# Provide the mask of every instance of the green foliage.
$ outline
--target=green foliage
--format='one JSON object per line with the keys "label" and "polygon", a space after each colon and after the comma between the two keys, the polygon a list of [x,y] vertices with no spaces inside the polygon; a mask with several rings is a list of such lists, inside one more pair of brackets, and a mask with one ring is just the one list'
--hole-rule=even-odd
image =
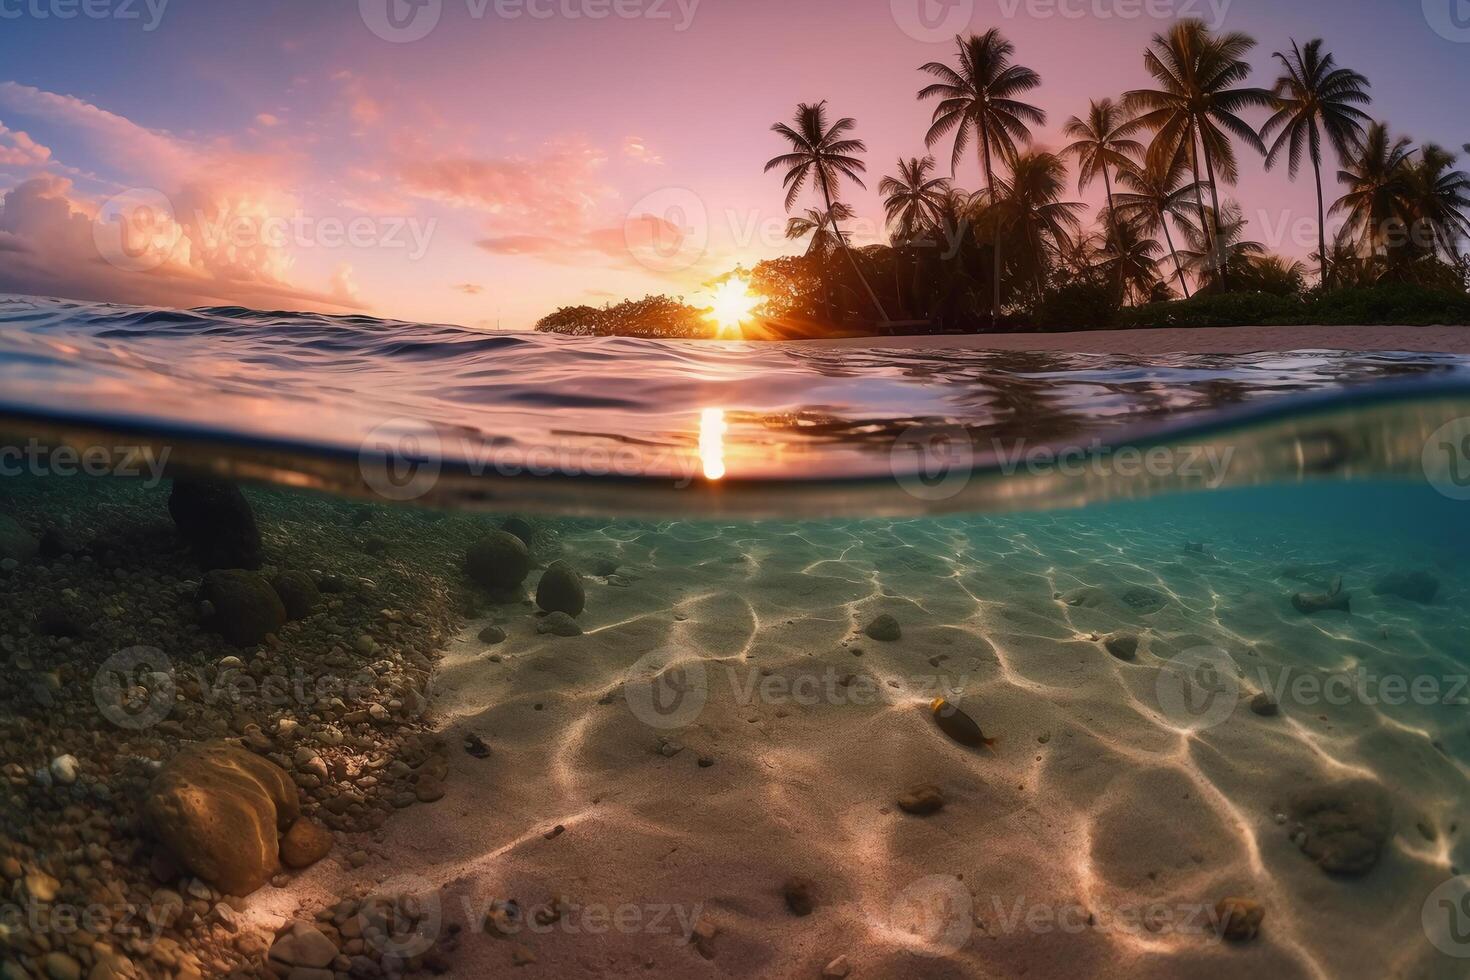
{"label": "green foliage", "polygon": [[1049,291],[1041,303],[1032,311],[1031,318],[1039,330],[1072,330],[1105,329],[1114,325],[1120,313],[1116,289],[1109,283],[1082,280],[1065,284]]}
{"label": "green foliage", "polygon": [[1304,296],[1257,293],[1228,293],[1196,296],[1192,299],[1155,304],[1124,310],[1117,319],[1118,326],[1133,328],[1178,328],[1255,325],[1470,325],[1470,296],[1461,291],[1434,289],[1403,283],[1318,291]]}
{"label": "green foliage", "polygon": [[712,326],[704,311],[686,304],[680,299],[659,295],[651,295],[639,300],[628,300],[613,306],[598,308],[583,305],[563,308],[539,321],[535,327],[538,332],[557,333],[578,336],[629,336],[653,338],[706,338],[712,335]]}

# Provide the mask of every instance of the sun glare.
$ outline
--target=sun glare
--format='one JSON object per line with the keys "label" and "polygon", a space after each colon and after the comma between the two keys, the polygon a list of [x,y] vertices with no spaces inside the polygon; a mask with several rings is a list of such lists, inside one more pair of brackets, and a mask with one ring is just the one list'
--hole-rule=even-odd
{"label": "sun glare", "polygon": [[707,408],[701,411],[701,422],[699,440],[699,448],[706,480],[717,481],[725,477],[726,469],[724,459],[724,438],[727,428],[724,410],[717,408]]}
{"label": "sun glare", "polygon": [[741,326],[752,314],[761,301],[759,297],[751,293],[745,280],[731,277],[718,286],[713,293],[712,309],[708,316],[717,325],[720,336],[741,336]]}

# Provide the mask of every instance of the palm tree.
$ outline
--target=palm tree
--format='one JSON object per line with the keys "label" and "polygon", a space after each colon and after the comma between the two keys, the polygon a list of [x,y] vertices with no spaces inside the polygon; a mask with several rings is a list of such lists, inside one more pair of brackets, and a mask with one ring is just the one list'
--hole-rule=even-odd
{"label": "palm tree", "polygon": [[1426,144],[1421,151],[1419,161],[1409,168],[1406,191],[1407,203],[1414,217],[1415,227],[1428,230],[1433,240],[1434,250],[1443,250],[1447,260],[1454,262],[1460,258],[1459,240],[1470,236],[1470,174],[1453,169],[1458,159],[1454,154],[1435,144]]}
{"label": "palm tree", "polygon": [[[1272,106],[1272,95],[1264,89],[1237,86],[1249,76],[1250,66],[1244,59],[1257,42],[1240,31],[1216,36],[1201,20],[1191,19],[1177,22],[1166,34],[1156,34],[1145,56],[1145,66],[1161,87],[1157,89],[1128,91],[1123,100],[1127,109],[1140,113],[1136,122],[1156,133],[1150,153],[1166,159],[1187,151],[1196,181],[1201,179],[1199,164],[1202,154],[1213,207],[1207,216],[1201,197],[1197,201],[1202,225],[1211,215],[1220,216],[1218,189],[1220,179],[1232,184],[1238,179],[1239,168],[1232,141],[1232,134],[1264,154],[1266,148],[1256,130],[1238,115],[1247,108]],[[1206,227],[1211,240],[1218,237],[1216,228]]]}
{"label": "palm tree", "polygon": [[1119,173],[1119,183],[1129,191],[1116,195],[1116,208],[1124,219],[1140,222],[1140,231],[1151,236],[1162,231],[1173,260],[1180,287],[1186,299],[1191,295],[1182,264],[1171,233],[1169,219],[1180,223],[1185,222],[1191,196],[1198,200],[1200,196],[1199,181],[1191,180],[1182,156],[1177,154],[1169,158],[1149,156],[1141,163],[1130,160]]}
{"label": "palm tree", "polygon": [[1038,300],[1044,291],[1043,278],[1055,257],[1065,249],[1068,236],[1078,230],[1085,207],[1082,203],[1060,201],[1067,183],[1067,167],[1058,155],[1041,151],[1027,151],[1013,158],[1011,178],[999,180],[996,194],[985,199],[990,201],[983,218],[993,224],[997,241],[1002,230],[1010,231],[1030,248],[1024,258],[1030,269],[1020,268],[1022,274],[1029,271],[1036,287]]}
{"label": "palm tree", "polygon": [[1111,172],[1129,166],[1133,157],[1144,153],[1143,145],[1127,137],[1139,127],[1136,122],[1126,117],[1121,107],[1110,98],[1090,102],[1087,120],[1074,116],[1064,125],[1063,134],[1074,141],[1061,152],[1064,157],[1075,156],[1078,164],[1078,192],[1083,193],[1100,175],[1106,188],[1109,222],[1115,225],[1114,210],[1115,206]]}
{"label": "palm tree", "polygon": [[1158,267],[1163,247],[1145,231],[1142,221],[1124,221],[1115,217],[1097,253],[1098,265],[1109,276],[1119,301],[1145,302],[1158,293],[1161,282]]}
{"label": "palm tree", "polygon": [[789,211],[810,180],[820,191],[838,243],[883,321],[888,321],[888,315],[860,269],[836,221],[834,206],[840,199],[840,179],[845,176],[861,187],[865,187],[860,175],[866,170],[865,164],[853,154],[866,152],[865,143],[848,135],[856,125],[854,119],[843,117],[828,127],[826,116],[826,101],[813,104],[799,104],[793,120],[795,127],[782,123],[774,123],[771,130],[791,143],[791,152],[774,158],[765,165],[765,173],[783,167],[786,171],[783,182],[787,190],[785,204]]}
{"label": "palm tree", "polygon": [[811,236],[806,255],[806,259],[815,261],[821,274],[823,302],[829,318],[835,320],[828,270],[829,256],[844,247],[840,235],[828,231],[828,227],[836,229],[841,221],[851,220],[854,215],[853,209],[845,203],[838,202],[829,210],[809,209],[799,216],[789,218],[785,237],[789,240],[799,240]]}
{"label": "palm tree", "polygon": [[896,242],[910,243],[931,230],[936,222],[950,184],[949,178],[931,176],[936,165],[932,155],[921,158],[898,159],[898,176],[886,176],[880,181],[878,191],[884,198],[886,216]]}
{"label": "palm tree", "polygon": [[[1244,239],[1247,223],[1239,204],[1227,200],[1221,215],[1210,214],[1206,225],[1198,227],[1187,221],[1182,226],[1187,247],[1180,251],[1186,266],[1201,282],[1201,289],[1225,290],[1232,275],[1243,275],[1257,258],[1266,255],[1265,245]],[[1215,232],[1212,240],[1210,228]]]}
{"label": "palm tree", "polygon": [[1324,133],[1341,163],[1364,138],[1364,123],[1372,123],[1369,115],[1357,106],[1370,103],[1368,79],[1356,72],[1336,66],[1334,55],[1322,52],[1323,40],[1314,38],[1303,49],[1293,40],[1291,54],[1276,52],[1274,57],[1280,61],[1284,71],[1272,90],[1277,110],[1260,132],[1264,141],[1280,130],[1265,159],[1268,170],[1286,151],[1291,179],[1297,178],[1304,148],[1309,155],[1314,169],[1318,207],[1320,278],[1325,286],[1329,281],[1325,220],[1325,205],[1321,170]]}
{"label": "palm tree", "polygon": [[[1045,125],[1045,112],[1016,98],[1040,86],[1040,76],[1031,69],[1012,63],[1015,48],[998,30],[993,29],[980,36],[956,37],[958,60],[957,68],[940,62],[929,62],[919,69],[939,79],[917,93],[920,100],[939,98],[925,142],[930,148],[947,136],[953,136],[952,171],[956,169],[973,137],[978,144],[988,192],[994,198],[998,188],[992,160],[997,150],[1009,162],[1017,157],[1016,143],[1031,139],[1030,125]],[[1001,244],[998,225],[993,243],[994,254],[992,320],[999,322],[1001,295]]]}
{"label": "palm tree", "polygon": [[1369,128],[1360,146],[1351,154],[1338,175],[1339,181],[1348,185],[1348,192],[1332,205],[1331,213],[1348,215],[1341,235],[1348,240],[1356,239],[1360,254],[1367,258],[1387,255],[1389,247],[1388,230],[1397,224],[1407,227],[1413,217],[1409,199],[1409,185],[1413,148],[1410,140],[1402,137],[1395,140],[1386,124],[1374,123]]}

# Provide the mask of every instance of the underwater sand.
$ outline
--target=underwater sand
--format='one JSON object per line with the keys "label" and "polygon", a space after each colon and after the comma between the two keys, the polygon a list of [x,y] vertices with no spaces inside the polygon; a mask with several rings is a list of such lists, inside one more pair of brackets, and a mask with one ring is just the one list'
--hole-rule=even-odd
{"label": "underwater sand", "polygon": [[[854,977],[1462,977],[1462,965],[1430,948],[1419,923],[1423,901],[1463,858],[1470,745],[1464,705],[1282,704],[1279,717],[1261,717],[1246,708],[1261,679],[1368,669],[1452,679],[1468,669],[1453,657],[1470,622],[1452,544],[1412,543],[1329,519],[1313,525],[1292,508],[1247,521],[1249,498],[1227,514],[1202,500],[1020,518],[731,525],[573,522],[560,525],[559,552],[576,563],[611,555],[616,578],[589,577],[583,637],[539,635],[529,606],[497,606],[451,645],[435,683],[434,718],[452,746],[447,796],[389,820],[358,873],[327,860],[268,903],[328,897],[366,876],[442,887],[445,919],[468,922],[452,975],[498,976],[530,951],[524,976],[813,977],[844,955]],[[1301,788],[1358,776],[1382,783],[1394,800],[1392,834],[1375,868],[1361,878],[1331,877],[1305,856],[1277,817]],[[1239,667],[1239,703],[1221,724],[1191,734],[1160,704],[1163,661],[1204,643],[1224,648]],[[702,666],[709,698],[693,722],[657,729],[636,717],[622,684],[671,661]],[[481,932],[476,918],[493,900],[513,898],[527,911],[561,895],[571,903],[565,925],[503,938]],[[1311,565],[1298,576],[1344,575],[1355,614],[1303,617],[1288,596],[1316,587],[1280,574],[1292,563]],[[925,710],[937,687],[971,711],[998,746],[987,753],[949,742]],[[1267,910],[1260,937],[1242,944],[1218,941],[1207,914],[1226,895],[1256,900]],[[1443,583],[1430,607],[1369,593],[1378,574],[1428,567]],[[948,803],[926,818],[899,811],[896,796],[923,782],[939,786]],[[815,910],[801,918],[788,911],[781,886],[795,875],[811,880]],[[1094,638],[1124,630],[1142,638],[1135,662],[1117,660]],[[879,612],[899,620],[902,639],[880,643],[858,633]],[[646,928],[597,927],[579,908],[642,915]],[[487,624],[501,623],[509,638],[489,647],[476,636]],[[491,748],[483,760],[458,748],[472,732]],[[695,918],[715,926],[713,938],[685,942]],[[1184,553],[1187,541],[1207,542],[1207,555]]]}

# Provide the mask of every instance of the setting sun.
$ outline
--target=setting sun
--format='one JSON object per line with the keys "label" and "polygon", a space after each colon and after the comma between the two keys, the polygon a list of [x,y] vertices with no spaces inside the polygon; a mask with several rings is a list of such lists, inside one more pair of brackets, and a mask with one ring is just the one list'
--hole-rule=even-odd
{"label": "setting sun", "polygon": [[731,334],[740,335],[740,326],[750,317],[761,302],[760,298],[749,291],[747,280],[730,278],[718,286],[713,293],[712,308],[707,317],[716,323],[721,336]]}

